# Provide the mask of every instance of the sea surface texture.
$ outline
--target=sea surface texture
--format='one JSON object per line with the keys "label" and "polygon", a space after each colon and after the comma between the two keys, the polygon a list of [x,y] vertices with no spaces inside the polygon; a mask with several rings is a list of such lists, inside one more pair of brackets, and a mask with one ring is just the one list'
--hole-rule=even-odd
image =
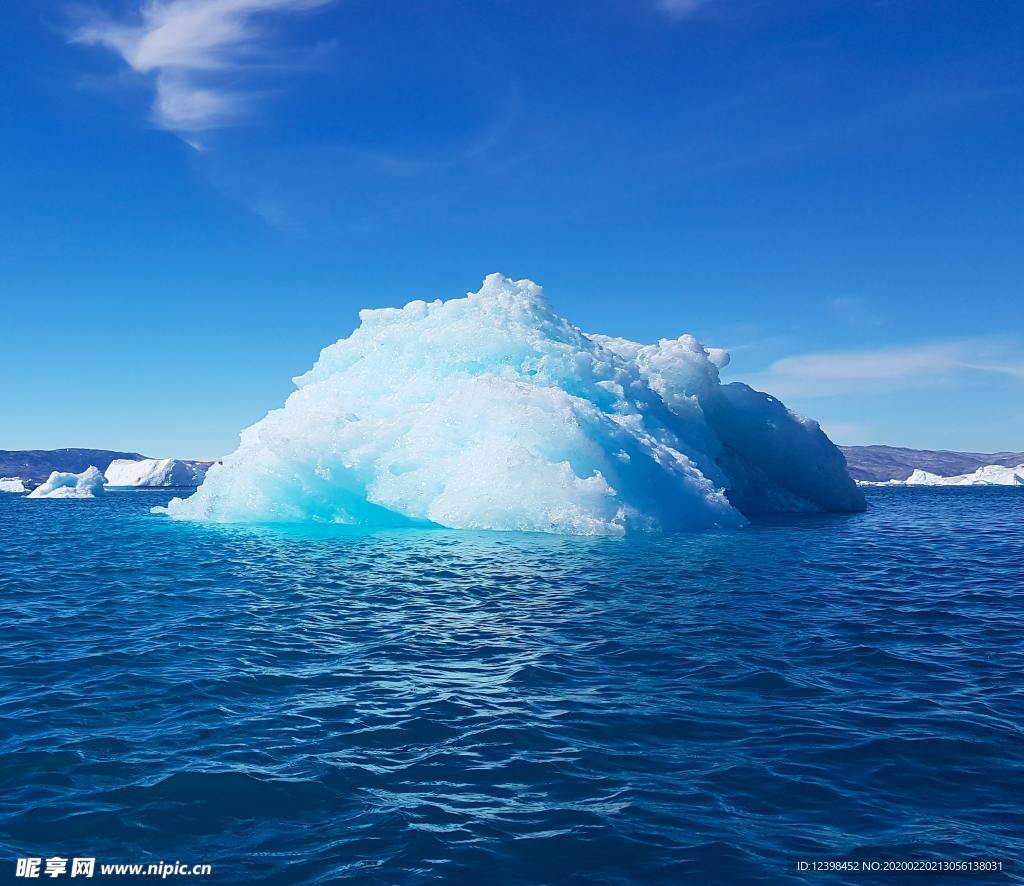
{"label": "sea surface texture", "polygon": [[1019,489],[870,489],[867,513],[778,519],[739,529],[623,539],[405,529],[384,531],[221,526],[173,522],[148,512],[172,493],[134,490],[83,502],[0,497],[0,872],[7,883],[19,856],[85,856],[108,862],[209,863],[217,883],[727,883],[922,882],[915,876],[801,874],[801,859],[997,859],[1003,874],[951,876],[946,882],[1021,882],[1024,847],[1024,496]]}

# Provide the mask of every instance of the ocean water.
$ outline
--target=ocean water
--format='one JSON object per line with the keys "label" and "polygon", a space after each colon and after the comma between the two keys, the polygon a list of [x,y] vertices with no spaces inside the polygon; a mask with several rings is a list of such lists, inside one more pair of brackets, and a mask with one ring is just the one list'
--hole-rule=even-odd
{"label": "ocean water", "polygon": [[777,519],[744,529],[622,540],[467,532],[215,527],[174,523],[148,513],[171,496],[164,491],[115,492],[95,501],[35,501],[0,495],[0,868],[5,882],[19,856],[88,856],[103,862],[209,863],[218,883],[722,883],[893,882],[892,874],[800,874],[799,860],[990,859],[1003,861],[1003,873],[951,876],[954,882],[1021,882],[1024,828],[1024,494],[1014,489],[872,489],[865,514]]}

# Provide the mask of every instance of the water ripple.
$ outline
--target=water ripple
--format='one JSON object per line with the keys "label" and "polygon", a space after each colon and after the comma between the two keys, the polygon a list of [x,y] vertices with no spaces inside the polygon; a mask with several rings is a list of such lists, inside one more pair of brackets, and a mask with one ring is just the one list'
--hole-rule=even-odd
{"label": "water ripple", "polygon": [[1024,782],[1024,573],[1023,498],[1014,490],[878,490],[866,515],[771,519],[746,530],[624,540],[437,531],[208,527],[170,523],[147,514],[163,492],[112,494],[94,502],[34,502],[0,496],[0,630],[0,841],[6,858],[79,854],[114,862],[176,860],[212,863],[216,883],[467,883],[808,882],[792,869],[796,858],[1018,858],[1024,845],[1024,819],[1016,788]]}

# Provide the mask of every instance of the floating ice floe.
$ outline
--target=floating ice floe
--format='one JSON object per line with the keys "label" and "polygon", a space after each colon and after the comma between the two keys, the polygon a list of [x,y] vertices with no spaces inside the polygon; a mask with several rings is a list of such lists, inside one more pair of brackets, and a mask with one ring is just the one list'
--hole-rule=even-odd
{"label": "floating ice floe", "polygon": [[239,449],[212,468],[196,493],[158,510],[174,518],[226,522],[314,521],[369,525],[439,525],[456,528],[620,535],[626,532],[741,525],[747,514],[786,511],[848,511],[864,509],[863,495],[848,476],[844,458],[815,422],[794,414],[775,398],[738,383],[721,385],[718,369],[729,361],[726,351],[706,348],[690,335],[649,345],[584,333],[554,313],[536,283],[494,275],[465,298],[359,312],[361,324],[350,336],[326,347],[283,406],[242,432]]}
{"label": "floating ice floe", "polygon": [[950,476],[943,476],[916,468],[906,480],[892,480],[876,482],[862,481],[859,485],[874,486],[1024,486],[1024,464],[1013,467],[997,465],[982,466],[972,473]]}
{"label": "floating ice floe", "polygon": [[92,498],[104,492],[104,476],[96,467],[90,467],[80,474],[65,472],[52,471],[46,482],[36,488],[29,494],[28,498]]}
{"label": "floating ice floe", "polygon": [[0,493],[24,493],[28,491],[24,484],[23,480],[19,477],[4,477],[0,479]]}
{"label": "floating ice floe", "polygon": [[140,460],[116,459],[112,461],[105,472],[105,478],[108,485],[113,486],[138,487],[198,486],[205,476],[208,465],[204,463],[167,458],[165,459],[146,459]]}

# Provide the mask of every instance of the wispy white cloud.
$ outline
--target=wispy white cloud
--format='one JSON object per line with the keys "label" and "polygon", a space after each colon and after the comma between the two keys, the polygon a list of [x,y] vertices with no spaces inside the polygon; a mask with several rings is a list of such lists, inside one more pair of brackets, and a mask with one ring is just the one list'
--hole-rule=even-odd
{"label": "wispy white cloud", "polygon": [[684,17],[695,12],[706,4],[707,0],[656,0],[656,4],[659,9],[674,17]]}
{"label": "wispy white cloud", "polygon": [[114,20],[99,13],[86,14],[72,34],[73,42],[104,47],[118,54],[135,72],[152,78],[154,93],[152,113],[155,124],[174,132],[197,147],[196,133],[237,122],[249,113],[254,95],[239,85],[246,73],[274,61],[275,49],[271,35],[260,20],[269,14],[297,13],[323,6],[333,0],[145,0],[131,21]]}
{"label": "wispy white cloud", "polygon": [[984,374],[1024,379],[1024,358],[1003,339],[963,339],[867,350],[814,352],[786,357],[774,362],[767,371],[746,376],[742,380],[781,397],[818,397],[863,392],[880,392],[947,385],[971,375]]}

